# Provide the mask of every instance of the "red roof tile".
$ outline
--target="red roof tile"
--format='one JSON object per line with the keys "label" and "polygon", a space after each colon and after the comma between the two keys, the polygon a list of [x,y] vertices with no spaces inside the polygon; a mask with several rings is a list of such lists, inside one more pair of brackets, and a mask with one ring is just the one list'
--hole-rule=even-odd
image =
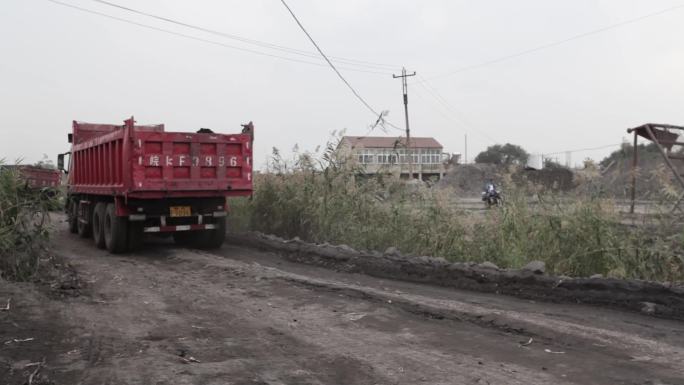
{"label": "red roof tile", "polygon": [[[378,137],[364,136],[344,136],[341,141],[348,141],[352,147],[375,148],[384,148],[405,147],[406,139],[405,137]],[[441,144],[433,138],[429,137],[411,137],[410,142],[412,148],[444,148]]]}

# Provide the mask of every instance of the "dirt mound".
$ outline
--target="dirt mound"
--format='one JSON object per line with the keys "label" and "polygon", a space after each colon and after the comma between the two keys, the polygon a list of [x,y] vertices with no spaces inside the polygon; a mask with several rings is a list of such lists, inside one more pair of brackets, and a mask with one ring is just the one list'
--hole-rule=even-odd
{"label": "dirt mound", "polygon": [[535,186],[554,191],[567,191],[571,190],[575,187],[574,174],[572,170],[565,168],[547,168],[540,170],[518,170],[512,177],[515,182],[520,186],[530,183]]}
{"label": "dirt mound", "polygon": [[501,185],[505,175],[509,169],[505,166],[490,164],[460,164],[451,166],[448,168],[446,173],[439,183],[439,186],[452,188],[457,194],[467,196],[479,196],[482,191],[485,184],[489,179],[493,180],[496,184]]}
{"label": "dirt mound", "polygon": [[560,191],[569,191],[575,187],[573,170],[562,168],[548,168],[540,170],[525,169],[518,166],[509,166],[490,164],[466,164],[464,165],[456,165],[449,167],[445,175],[439,183],[440,186],[454,189],[457,194],[465,196],[479,196],[483,189],[484,184],[490,179],[496,184],[506,189],[506,181],[511,181],[520,187],[527,187],[531,185],[549,190]]}
{"label": "dirt mound", "polygon": [[297,262],[321,266],[341,271],[366,274],[375,277],[425,283],[468,290],[509,295],[528,299],[561,302],[596,304],[623,308],[671,318],[684,320],[684,287],[668,286],[655,282],[602,278],[577,278],[548,276],[539,271],[529,269],[515,270],[500,269],[493,265],[468,263],[451,263],[442,258],[404,256],[392,249],[383,254],[379,253],[357,251],[347,246],[318,245],[296,240],[287,241],[278,237],[255,233],[229,235],[229,242],[285,253],[286,257]]}
{"label": "dirt mound", "polygon": [[[464,196],[479,196],[486,181],[491,179],[506,190],[506,182],[513,182],[519,187],[528,187],[533,186],[537,189],[542,188],[548,191],[573,192],[583,195],[598,195],[610,198],[627,199],[631,198],[632,160],[630,155],[618,157],[601,169],[588,167],[580,170],[573,170],[561,167],[547,168],[540,170],[526,170],[518,167],[489,164],[471,164],[450,166],[438,186],[452,188],[457,194]],[[637,199],[650,200],[662,198],[666,194],[680,191],[679,184],[659,153],[655,152],[640,151],[638,160],[636,194]],[[677,160],[672,161],[680,174],[684,175],[684,162]]]}

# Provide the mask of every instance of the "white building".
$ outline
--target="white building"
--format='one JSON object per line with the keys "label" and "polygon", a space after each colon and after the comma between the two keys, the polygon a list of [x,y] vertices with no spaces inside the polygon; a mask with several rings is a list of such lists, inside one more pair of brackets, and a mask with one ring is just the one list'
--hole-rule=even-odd
{"label": "white building", "polygon": [[410,137],[410,147],[406,145],[406,137],[368,137],[344,136],[340,143],[339,148],[350,155],[355,161],[364,166],[365,172],[369,174],[385,173],[396,174],[407,178],[411,173],[413,178],[426,179],[433,177],[441,178],[445,171],[444,160],[449,154],[443,154],[443,146],[433,138],[425,137]]}

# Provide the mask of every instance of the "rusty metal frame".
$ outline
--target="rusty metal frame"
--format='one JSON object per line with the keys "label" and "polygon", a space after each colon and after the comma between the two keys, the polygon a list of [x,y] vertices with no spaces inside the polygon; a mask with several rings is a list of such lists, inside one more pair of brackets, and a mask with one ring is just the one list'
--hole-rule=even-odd
{"label": "rusty metal frame", "polygon": [[[631,198],[630,213],[634,213],[634,209],[636,192],[636,172],[638,157],[637,137],[640,136],[655,143],[665,162],[672,172],[682,188],[684,190],[684,180],[670,160],[684,160],[684,155],[677,155],[671,154],[671,150],[674,145],[684,145],[684,142],[676,141],[679,135],[669,131],[672,130],[680,130],[684,131],[684,126],[679,126],[667,124],[662,124],[648,123],[637,127],[628,129],[627,132],[634,134],[634,140],[632,170],[632,181]],[[677,210],[684,212],[679,206],[684,198],[684,191],[678,197],[672,208],[671,212],[673,213]]]}

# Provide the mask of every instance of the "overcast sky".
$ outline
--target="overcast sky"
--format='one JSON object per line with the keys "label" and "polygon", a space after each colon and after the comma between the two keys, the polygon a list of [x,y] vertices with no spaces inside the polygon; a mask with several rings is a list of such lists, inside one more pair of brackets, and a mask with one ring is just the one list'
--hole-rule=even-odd
{"label": "overcast sky", "polygon": [[[384,65],[375,67],[337,62],[343,75],[376,110],[390,110],[389,121],[404,128],[401,83],[390,75],[403,65],[423,76],[410,78],[409,111],[413,136],[434,136],[448,152],[463,152],[467,132],[469,157],[495,142],[519,144],[534,154],[619,144],[626,136],[625,128],[648,122],[683,124],[684,116],[684,7],[486,66],[479,64],[677,6],[683,0],[505,0],[467,1],[325,0],[288,0],[290,6],[327,55]],[[133,114],[139,123],[166,123],[167,130],[184,131],[207,127],[224,133],[237,132],[240,124],[253,120],[256,128],[255,160],[262,165],[274,146],[288,153],[296,143],[303,149],[312,149],[328,140],[332,131],[344,129],[351,135],[364,135],[375,118],[352,94],[329,67],[285,60],[190,39],[90,14],[44,0],[1,0],[0,9],[0,157],[10,161],[22,156],[28,163],[68,150],[66,139],[72,120],[117,124]],[[110,0],[118,4],[233,35],[308,52],[316,52],[279,0],[239,0],[150,1]],[[144,17],[88,0],[59,0],[66,3],[152,26],[241,48],[322,64],[322,60],[257,46]],[[600,158],[615,148],[573,153],[573,164],[588,156]],[[427,85],[416,83],[427,78]]]}

